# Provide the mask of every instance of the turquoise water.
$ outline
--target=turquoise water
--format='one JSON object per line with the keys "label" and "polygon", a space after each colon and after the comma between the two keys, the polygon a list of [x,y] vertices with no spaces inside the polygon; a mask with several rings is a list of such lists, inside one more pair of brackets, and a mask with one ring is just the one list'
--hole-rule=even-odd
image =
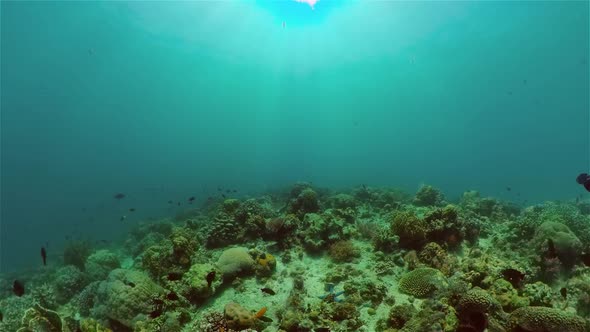
{"label": "turquoise water", "polygon": [[[258,194],[302,180],[333,189],[363,185],[399,187],[413,192],[424,182],[442,189],[448,197],[458,197],[464,190],[475,189],[484,194],[520,203],[572,199],[585,191],[573,181],[577,174],[589,168],[588,2],[487,2],[319,1],[312,10],[306,3],[257,1],[149,2],[38,2],[2,1],[1,12],[2,258],[0,270],[37,267],[39,246],[49,241],[49,248],[62,246],[66,235],[90,236],[94,239],[119,239],[139,220],[173,215],[178,211],[166,203],[195,195],[198,203],[217,193],[217,187],[238,189],[237,198]],[[131,206],[138,210],[123,223],[120,218]],[[118,191],[128,195],[123,202],[111,198]]]}

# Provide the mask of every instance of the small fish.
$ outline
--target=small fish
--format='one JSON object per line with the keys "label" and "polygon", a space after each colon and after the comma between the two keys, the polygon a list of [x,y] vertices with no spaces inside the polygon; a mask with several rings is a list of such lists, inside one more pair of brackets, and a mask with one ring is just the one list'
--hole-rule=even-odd
{"label": "small fish", "polygon": [[113,196],[114,198],[119,200],[125,198],[126,196],[126,195],[122,193],[118,193]]}
{"label": "small fish", "polygon": [[282,21],[282,28],[285,28],[286,26],[286,21]]}
{"label": "small fish", "polygon": [[506,187],[506,191],[511,191],[511,187]]}
{"label": "small fish", "polygon": [[213,198],[214,197],[210,196],[207,198],[209,201],[213,200]]}
{"label": "small fish", "polygon": [[23,285],[21,281],[15,280],[13,284],[13,292],[16,296],[20,297],[24,295],[25,291],[24,285]]}
{"label": "small fish", "polygon": [[270,323],[274,321],[270,318],[265,316],[260,316],[262,317],[258,317],[258,319],[264,322],[267,322]]}
{"label": "small fish", "polygon": [[0,310],[0,322],[4,321],[3,320],[3,314]]}
{"label": "small fish", "polygon": [[208,273],[206,277],[206,280],[208,284],[209,289],[210,288],[213,281],[214,281],[216,274],[216,272],[214,271],[212,271]]}
{"label": "small fish", "polygon": [[168,204],[173,204],[173,202],[174,201],[170,200],[169,199]]}
{"label": "small fish", "polygon": [[181,206],[181,203],[179,202],[176,204],[179,206]]}
{"label": "small fish", "polygon": [[581,258],[582,262],[587,266],[590,266],[590,253],[582,253]]}
{"label": "small fish", "polygon": [[135,284],[134,283],[130,281],[126,281],[125,284],[126,285],[133,288],[135,287]]}
{"label": "small fish", "polygon": [[130,213],[131,212],[135,212],[137,210],[134,208],[129,208]]}
{"label": "small fish", "polygon": [[217,191],[222,191],[222,188],[221,187],[217,187]]}
{"label": "small fish", "polygon": [[182,274],[177,272],[170,272],[172,273],[168,273],[167,278],[170,281],[177,281],[182,279]]}
{"label": "small fish", "polygon": [[229,193],[231,193],[231,191],[232,190],[228,189],[224,192]]}
{"label": "small fish", "polygon": [[314,329],[315,332],[330,332],[330,328],[322,327]]}
{"label": "small fish", "polygon": [[264,287],[266,288],[261,288],[261,291],[270,295],[274,295],[276,294],[272,289],[268,288]]}
{"label": "small fish", "polygon": [[126,218],[126,215],[124,215],[120,217],[120,221],[122,221],[126,220],[127,216]]}
{"label": "small fish", "polygon": [[580,173],[576,178],[576,182],[579,184],[584,184],[590,177],[590,175],[586,173]]}
{"label": "small fish", "polygon": [[525,273],[523,273],[515,269],[513,269],[509,268],[502,271],[502,276],[503,274],[504,279],[510,282],[514,288],[520,288],[520,285],[522,281],[525,277]]}
{"label": "small fish", "polygon": [[233,193],[237,193],[237,190],[235,189],[232,190]]}
{"label": "small fish", "polygon": [[226,196],[225,194],[221,194],[221,195],[225,200]]}
{"label": "small fish", "polygon": [[196,197],[192,196],[189,198],[188,199],[189,202],[192,202],[196,199],[194,198]]}
{"label": "small fish", "polygon": [[43,261],[43,265],[46,266],[47,255],[45,247],[41,247],[41,256]]}
{"label": "small fish", "polygon": [[560,293],[564,299],[567,299],[567,288],[564,287],[560,289]]}
{"label": "small fish", "polygon": [[177,294],[173,292],[169,292],[171,293],[167,294],[166,298],[171,301],[175,301],[179,300],[179,298]]}

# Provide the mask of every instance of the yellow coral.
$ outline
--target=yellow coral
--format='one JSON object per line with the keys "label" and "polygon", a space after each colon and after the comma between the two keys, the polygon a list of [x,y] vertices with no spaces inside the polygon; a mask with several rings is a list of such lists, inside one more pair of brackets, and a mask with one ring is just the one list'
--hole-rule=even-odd
{"label": "yellow coral", "polygon": [[267,267],[272,269],[273,268],[276,266],[276,260],[274,256],[270,254],[262,254],[257,260],[258,264],[265,268]]}

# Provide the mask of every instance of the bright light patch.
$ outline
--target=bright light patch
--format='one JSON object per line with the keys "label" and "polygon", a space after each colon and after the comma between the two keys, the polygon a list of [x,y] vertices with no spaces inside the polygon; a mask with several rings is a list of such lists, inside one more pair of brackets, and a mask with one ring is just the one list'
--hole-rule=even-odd
{"label": "bright light patch", "polygon": [[302,3],[307,3],[313,10],[315,5],[319,0],[294,0],[294,1]]}

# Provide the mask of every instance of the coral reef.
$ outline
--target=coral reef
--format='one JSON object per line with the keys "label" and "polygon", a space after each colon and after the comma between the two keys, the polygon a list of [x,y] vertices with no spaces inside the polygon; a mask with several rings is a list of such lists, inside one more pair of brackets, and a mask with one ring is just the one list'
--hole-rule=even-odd
{"label": "coral reef", "polygon": [[44,308],[37,304],[36,303],[33,307],[26,310],[24,315],[21,320],[22,328],[21,326],[16,332],[62,332],[62,321],[60,316],[55,312]]}
{"label": "coral reef", "polygon": [[[548,202],[526,207],[491,197],[481,197],[477,191],[467,191],[457,200],[446,200],[440,190],[425,185],[413,196],[396,189],[363,185],[340,192],[299,183],[291,188],[266,192],[261,197],[218,187],[219,194],[202,201],[198,198],[189,206],[170,204],[171,217],[134,225],[126,239],[116,242],[67,241],[63,265],[57,260],[37,269],[0,275],[0,331],[167,332],[200,331],[208,332],[281,331],[475,332],[587,332],[590,313],[590,269],[589,265],[590,216],[581,202]],[[16,278],[24,285],[25,291],[11,292]]]}
{"label": "coral reef", "polygon": [[144,273],[140,271],[120,269],[116,269],[109,274],[108,278],[100,283],[96,292],[95,303],[91,312],[94,316],[115,321],[124,326],[132,328],[135,322],[154,310],[154,300],[159,298],[165,295],[164,290],[156,284]]}
{"label": "coral reef", "polygon": [[331,259],[335,262],[340,263],[345,262],[349,262],[356,258],[360,256],[360,252],[354,245],[351,241],[342,240],[334,243],[330,246],[328,252]]}
{"label": "coral reef", "polygon": [[414,205],[419,206],[432,206],[441,205],[444,200],[444,196],[441,191],[429,185],[422,185],[417,192],[415,196],[413,201]]}
{"label": "coral reef", "polygon": [[573,315],[558,309],[543,307],[535,307],[533,306],[520,308],[511,313],[510,318],[510,322],[511,328],[515,331],[528,331],[532,332],[539,331],[581,332],[587,331],[588,326],[584,319],[578,316]]}
{"label": "coral reef", "polygon": [[99,250],[91,254],[88,258],[85,264],[86,272],[92,281],[105,279],[111,271],[115,269],[120,267],[120,261],[117,255],[108,250],[104,249],[103,250]]}
{"label": "coral reef", "polygon": [[241,247],[236,247],[225,250],[218,259],[216,265],[221,272],[224,279],[231,279],[240,275],[246,275],[254,271],[255,261],[251,256],[247,248]]}
{"label": "coral reef", "polygon": [[402,292],[419,298],[428,296],[429,295],[436,290],[442,288],[446,283],[440,271],[432,268],[418,268],[414,270],[406,273],[399,279],[399,288]]}
{"label": "coral reef", "polygon": [[411,249],[420,249],[425,242],[426,241],[427,227],[423,220],[419,219],[412,211],[400,211],[394,213],[391,222],[391,230],[393,234],[399,237],[399,247]]}

